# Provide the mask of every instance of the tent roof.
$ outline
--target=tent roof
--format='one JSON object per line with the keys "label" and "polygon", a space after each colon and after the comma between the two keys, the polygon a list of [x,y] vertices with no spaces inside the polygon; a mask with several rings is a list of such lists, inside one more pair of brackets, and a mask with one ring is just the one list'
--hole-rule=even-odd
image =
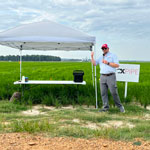
{"label": "tent roof", "polygon": [[95,38],[96,37],[90,36],[84,33],[70,28],[63,25],[58,24],[51,21],[41,21],[43,22],[29,23],[31,24],[22,25],[6,31],[0,33],[0,44],[14,48],[20,49],[22,44],[22,50],[71,50],[91,50],[91,46],[95,43]]}

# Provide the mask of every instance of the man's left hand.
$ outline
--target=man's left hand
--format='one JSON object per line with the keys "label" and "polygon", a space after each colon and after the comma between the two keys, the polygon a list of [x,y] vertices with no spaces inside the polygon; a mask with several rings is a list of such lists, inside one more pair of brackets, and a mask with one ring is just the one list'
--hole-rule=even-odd
{"label": "man's left hand", "polygon": [[108,64],[107,60],[105,60],[101,61],[105,64]]}

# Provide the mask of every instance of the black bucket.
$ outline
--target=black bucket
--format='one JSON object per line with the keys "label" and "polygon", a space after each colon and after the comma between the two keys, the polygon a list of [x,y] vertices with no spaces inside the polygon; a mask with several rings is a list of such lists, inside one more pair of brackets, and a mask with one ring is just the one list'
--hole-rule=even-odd
{"label": "black bucket", "polygon": [[83,78],[84,72],[83,70],[74,70],[73,72],[74,78],[74,82],[83,82]]}

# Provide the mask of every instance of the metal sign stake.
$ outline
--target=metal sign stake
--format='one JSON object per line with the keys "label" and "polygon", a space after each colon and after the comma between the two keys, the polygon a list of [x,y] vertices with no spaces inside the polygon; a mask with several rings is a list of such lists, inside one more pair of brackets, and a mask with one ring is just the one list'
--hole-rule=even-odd
{"label": "metal sign stake", "polygon": [[125,92],[124,97],[126,100],[127,94],[127,86],[128,82],[125,82]]}

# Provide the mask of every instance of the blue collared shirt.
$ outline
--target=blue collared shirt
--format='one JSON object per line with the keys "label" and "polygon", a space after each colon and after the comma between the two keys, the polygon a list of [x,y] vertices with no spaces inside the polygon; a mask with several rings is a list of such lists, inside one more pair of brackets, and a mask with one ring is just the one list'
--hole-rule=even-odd
{"label": "blue collared shirt", "polygon": [[115,73],[116,72],[116,68],[115,68],[103,63],[102,62],[103,59],[106,60],[111,63],[115,63],[119,65],[119,62],[117,56],[115,54],[108,52],[104,57],[103,55],[99,57],[96,61],[96,65],[98,65],[99,63],[100,69],[100,74],[104,74]]}

